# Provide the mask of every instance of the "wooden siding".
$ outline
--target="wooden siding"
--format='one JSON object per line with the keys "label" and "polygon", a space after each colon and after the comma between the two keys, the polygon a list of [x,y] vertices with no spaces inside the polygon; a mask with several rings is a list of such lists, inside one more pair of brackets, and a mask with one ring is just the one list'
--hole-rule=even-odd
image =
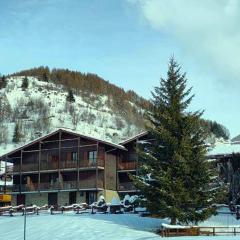
{"label": "wooden siding", "polygon": [[116,176],[116,170],[117,172],[116,165],[116,156],[112,154],[106,154],[105,169],[105,188],[109,190],[116,190],[117,181]]}

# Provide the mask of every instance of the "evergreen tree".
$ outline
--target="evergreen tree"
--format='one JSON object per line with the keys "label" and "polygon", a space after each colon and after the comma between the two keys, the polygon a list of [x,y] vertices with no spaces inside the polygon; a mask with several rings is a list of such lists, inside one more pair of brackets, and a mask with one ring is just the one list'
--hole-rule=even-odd
{"label": "evergreen tree", "polygon": [[42,76],[42,80],[46,82],[49,82],[49,77],[47,73],[48,72],[44,72]]}
{"label": "evergreen tree", "polygon": [[25,76],[22,82],[22,86],[21,86],[23,91],[24,91],[28,88],[29,84],[28,78],[26,77]]}
{"label": "evergreen tree", "polygon": [[12,141],[14,143],[19,143],[21,139],[21,133],[19,123],[16,123],[14,131],[14,133]]}
{"label": "evergreen tree", "polygon": [[0,80],[0,89],[3,88],[7,87],[6,86],[6,77],[3,75]]}
{"label": "evergreen tree", "polygon": [[71,90],[69,90],[68,95],[66,99],[67,101],[72,103],[75,102],[75,97],[74,99],[73,91]]}
{"label": "evergreen tree", "polygon": [[159,87],[155,87],[155,91],[152,92],[153,100],[152,99],[153,108],[148,117],[150,123],[148,128],[151,138],[156,140],[141,145],[138,149],[140,158],[139,176],[131,176],[137,188],[140,189],[144,197],[149,211],[162,217],[167,217],[171,219],[171,224],[192,222],[196,223],[204,220],[214,213],[215,209],[211,206],[217,199],[217,191],[221,192],[221,187],[216,190],[216,186],[212,179],[216,176],[216,172],[210,162],[205,159],[206,149],[205,141],[206,135],[200,119],[202,112],[188,112],[187,109],[193,97],[191,94],[191,88],[187,89],[187,80],[185,74],[181,74],[181,69],[172,57],[170,61],[166,79],[161,78]]}

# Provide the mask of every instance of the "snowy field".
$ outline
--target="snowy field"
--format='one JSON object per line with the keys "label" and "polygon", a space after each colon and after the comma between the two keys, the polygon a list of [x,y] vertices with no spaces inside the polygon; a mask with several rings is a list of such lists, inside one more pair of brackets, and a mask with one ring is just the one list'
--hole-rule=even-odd
{"label": "snowy field", "polygon": [[[103,240],[116,240],[148,240],[160,239],[162,238],[158,235],[153,232],[163,224],[161,223],[169,223],[165,220],[144,217],[140,217],[135,214],[121,214],[117,215],[111,214],[76,214],[72,212],[62,214],[52,215],[48,213],[38,215],[31,215],[27,216],[27,234],[26,239],[33,240],[90,240],[94,239]],[[0,216],[0,239],[9,240],[23,240],[23,231],[24,217],[20,216],[8,217],[10,216]],[[228,214],[221,214],[212,217],[207,221],[199,225],[202,226],[240,226],[240,220],[236,220],[235,216]],[[192,237],[177,237],[165,238],[169,240],[181,239],[192,240],[226,240],[230,239],[233,240],[237,239],[240,240],[240,236],[231,236],[227,236],[207,237],[208,236]]]}
{"label": "snowy field", "polygon": [[[119,215],[109,214],[97,214],[93,215],[89,214],[85,215],[72,213],[63,213],[65,214],[53,215],[47,214],[27,216],[27,235],[26,239],[33,240],[75,240],[82,239],[80,240],[111,239],[121,240],[128,239],[136,240],[151,239],[159,239],[159,236],[152,232],[155,229],[163,222],[157,219],[138,217],[140,216],[133,214],[123,214]],[[23,240],[23,231],[24,217],[20,216],[8,217],[10,216],[0,217],[0,239],[9,240]]]}

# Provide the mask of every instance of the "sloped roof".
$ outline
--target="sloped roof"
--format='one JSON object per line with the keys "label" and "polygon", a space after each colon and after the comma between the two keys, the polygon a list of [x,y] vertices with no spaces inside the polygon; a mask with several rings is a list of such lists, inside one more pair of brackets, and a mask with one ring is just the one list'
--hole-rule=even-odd
{"label": "sloped roof", "polygon": [[134,136],[123,141],[118,144],[123,145],[124,145],[139,138],[146,136],[148,133],[148,131],[144,131],[144,132],[138,134]]}
{"label": "sloped roof", "polygon": [[63,132],[75,135],[79,137],[85,138],[89,140],[97,141],[99,142],[107,145],[118,149],[127,151],[127,149],[123,146],[119,144],[117,144],[107,141],[92,137],[82,134],[75,132],[71,130],[68,130],[61,128],[58,129],[46,135],[42,136],[15,149],[9,152],[4,154],[1,156],[0,157],[1,158],[14,153],[22,149],[30,146],[51,136],[52,136],[61,131],[62,132]]}
{"label": "sloped roof", "polygon": [[240,135],[238,135],[236,136],[230,140],[233,142],[240,142]]}
{"label": "sloped roof", "polygon": [[223,143],[217,143],[214,148],[210,150],[207,154],[207,156],[227,155],[236,154],[240,154],[240,142],[227,142]]}

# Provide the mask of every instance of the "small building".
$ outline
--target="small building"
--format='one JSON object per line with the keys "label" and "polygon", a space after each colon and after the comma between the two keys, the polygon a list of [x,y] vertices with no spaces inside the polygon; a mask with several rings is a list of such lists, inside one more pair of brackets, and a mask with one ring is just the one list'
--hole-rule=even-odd
{"label": "small building", "polygon": [[223,142],[217,143],[213,149],[208,152],[207,158],[210,160],[215,162],[217,168],[220,175],[220,178],[228,185],[229,193],[229,201],[234,202],[232,203],[240,205],[240,142],[232,141],[228,141],[230,142]]}

